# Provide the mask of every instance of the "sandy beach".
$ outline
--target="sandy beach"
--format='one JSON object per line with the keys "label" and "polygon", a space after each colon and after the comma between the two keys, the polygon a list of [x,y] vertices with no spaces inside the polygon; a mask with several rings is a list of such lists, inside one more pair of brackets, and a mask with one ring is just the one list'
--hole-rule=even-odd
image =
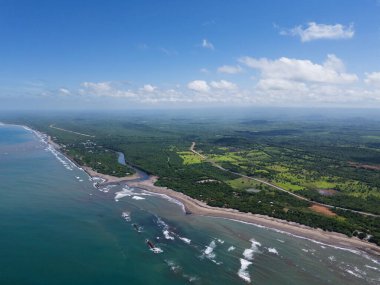
{"label": "sandy beach", "polygon": [[[117,177],[96,172],[89,167],[79,165],[90,177],[98,177],[106,180],[101,184],[112,183],[120,183],[125,182],[129,186],[143,189],[152,192],[166,195],[181,202],[184,206],[187,213],[190,214],[228,219],[257,225],[269,228],[302,238],[309,239],[329,245],[350,249],[356,249],[376,256],[380,256],[380,247],[372,243],[367,242],[354,237],[347,237],[346,235],[334,232],[329,232],[313,228],[300,224],[257,214],[239,212],[238,210],[225,208],[212,207],[201,201],[192,198],[180,192],[175,191],[166,187],[160,187],[154,185],[158,178],[157,176],[151,176],[147,179],[142,181],[130,181],[141,178],[137,173],[124,177]],[[60,146],[48,137],[47,142],[62,153]]]}
{"label": "sandy beach", "polygon": [[154,185],[158,178],[152,175],[148,180],[133,182],[126,183],[131,187],[141,188],[148,191],[166,195],[179,201],[184,204],[187,213],[199,215],[229,219],[258,225],[270,228],[297,236],[303,238],[315,240],[315,241],[339,247],[351,249],[357,249],[373,255],[380,256],[380,247],[372,243],[366,242],[354,237],[350,238],[343,234],[333,232],[329,232],[313,228],[293,222],[290,222],[266,216],[255,214],[239,212],[238,210],[232,209],[212,207],[202,202],[192,198],[182,193],[163,187],[159,187]]}

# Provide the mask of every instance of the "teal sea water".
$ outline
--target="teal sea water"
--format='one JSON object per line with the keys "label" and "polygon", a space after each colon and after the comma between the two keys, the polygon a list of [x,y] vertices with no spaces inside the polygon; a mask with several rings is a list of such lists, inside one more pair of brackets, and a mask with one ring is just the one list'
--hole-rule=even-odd
{"label": "teal sea water", "polygon": [[[165,197],[158,196],[122,185],[110,186],[99,189],[94,187],[94,181],[64,157],[47,146],[43,140],[30,130],[18,126],[0,125],[0,284],[180,284],[323,284],[380,284],[380,261],[363,253],[340,249],[264,228],[223,219],[185,215],[181,206]],[[147,238],[163,252],[155,254],[146,243]]]}

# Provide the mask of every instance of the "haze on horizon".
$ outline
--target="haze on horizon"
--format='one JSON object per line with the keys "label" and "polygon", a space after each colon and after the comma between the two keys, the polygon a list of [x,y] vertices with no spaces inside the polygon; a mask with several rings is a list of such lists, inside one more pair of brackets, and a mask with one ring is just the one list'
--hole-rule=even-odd
{"label": "haze on horizon", "polygon": [[99,1],[19,1],[0,1],[0,36],[2,40],[0,47],[0,110],[104,109],[220,107],[241,106],[358,108],[380,108],[380,0],[296,1],[215,1]]}

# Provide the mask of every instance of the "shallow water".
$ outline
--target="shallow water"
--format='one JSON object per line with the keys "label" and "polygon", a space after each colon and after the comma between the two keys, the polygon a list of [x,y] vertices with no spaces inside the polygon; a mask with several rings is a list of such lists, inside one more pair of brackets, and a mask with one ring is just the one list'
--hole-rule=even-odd
{"label": "shallow water", "polygon": [[[76,167],[65,158],[50,148],[32,132],[21,127],[0,126],[0,236],[0,284],[219,284],[380,284],[380,261],[363,253],[339,249],[264,228],[228,220],[184,214],[182,206],[157,195],[119,185],[96,189],[86,173]],[[154,254],[145,243],[147,238],[163,252]]]}

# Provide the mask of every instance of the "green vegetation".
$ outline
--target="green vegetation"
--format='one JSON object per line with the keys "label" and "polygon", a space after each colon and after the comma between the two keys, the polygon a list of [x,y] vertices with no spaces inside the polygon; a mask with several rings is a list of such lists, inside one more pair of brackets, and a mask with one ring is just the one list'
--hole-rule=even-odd
{"label": "green vegetation", "polygon": [[[360,215],[349,211],[333,210],[338,216],[326,216],[310,209],[311,203],[301,200],[263,184],[218,169],[213,163],[215,162],[229,170],[263,179],[312,200],[350,209],[380,214],[380,170],[357,167],[363,165],[380,166],[380,144],[375,138],[380,137],[380,123],[375,121],[358,122],[354,120],[335,121],[289,120],[275,121],[232,118],[225,119],[203,115],[196,119],[183,116],[175,116],[164,112],[153,114],[132,113],[128,115],[117,114],[89,115],[58,117],[51,116],[43,117],[32,116],[12,119],[13,122],[27,124],[52,136],[55,141],[66,146],[66,152],[80,164],[86,164],[101,172],[120,176],[132,170],[128,167],[124,167],[117,163],[116,151],[123,152],[129,163],[159,177],[157,184],[171,188],[203,201],[213,206],[234,208],[244,212],[258,213],[328,230],[366,238],[380,245],[380,218]],[[92,148],[85,147],[90,138],[50,128],[51,123],[58,127],[94,136],[91,140]],[[192,141],[196,141],[196,149],[209,158],[204,160],[189,151]],[[330,191],[328,195],[324,195],[323,189]]]}
{"label": "green vegetation", "polygon": [[200,156],[194,154],[193,152],[189,151],[181,151],[183,152],[178,152],[178,154],[183,160],[183,164],[185,165],[201,163],[202,162],[202,158],[201,160]]}

